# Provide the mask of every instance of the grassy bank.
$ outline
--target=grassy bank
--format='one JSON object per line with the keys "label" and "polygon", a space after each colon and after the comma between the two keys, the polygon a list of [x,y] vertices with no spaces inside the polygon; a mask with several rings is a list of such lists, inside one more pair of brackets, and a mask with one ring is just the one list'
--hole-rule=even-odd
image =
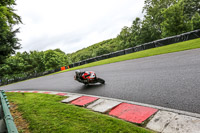
{"label": "grassy bank", "polygon": [[61,133],[73,133],[77,132],[78,133],[120,133],[147,133],[151,131],[145,129],[124,121],[102,114],[94,112],[84,108],[75,106],[70,104],[66,104],[59,102],[65,97],[54,95],[45,94],[25,93],[6,93],[10,102],[17,104],[19,112],[21,112],[23,117],[27,120],[29,124],[29,128],[30,132],[37,133],[45,132],[46,133],[54,133],[52,132]]}
{"label": "grassy bank", "polygon": [[95,66],[107,64],[116,62],[120,62],[121,61],[134,59],[146,57],[151,56],[157,55],[170,53],[175,52],[187,50],[198,48],[200,48],[200,38],[192,40],[183,42],[182,42],[169,45],[156,48],[154,48],[137,52],[129,54],[116,57],[99,61],[91,63],[76,67],[69,69],[68,69],[64,71],[56,72],[59,73],[73,70],[80,69]]}

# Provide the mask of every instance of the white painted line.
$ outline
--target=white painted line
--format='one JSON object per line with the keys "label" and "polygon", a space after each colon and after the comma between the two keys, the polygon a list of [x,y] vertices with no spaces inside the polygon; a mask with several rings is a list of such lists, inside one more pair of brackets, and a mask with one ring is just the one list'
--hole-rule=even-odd
{"label": "white painted line", "polygon": [[200,119],[188,116],[182,115],[177,115],[169,124],[163,131],[162,133],[200,133]]}
{"label": "white painted line", "polygon": [[178,114],[166,111],[158,111],[154,117],[149,121],[146,127],[150,129],[158,132],[162,132],[165,127],[171,122],[176,115],[178,115]]}
{"label": "white painted line", "polygon": [[111,100],[99,99],[98,100],[88,106],[87,108],[92,109],[94,111],[95,111],[99,112],[104,113],[116,106],[122,102],[120,102]]}

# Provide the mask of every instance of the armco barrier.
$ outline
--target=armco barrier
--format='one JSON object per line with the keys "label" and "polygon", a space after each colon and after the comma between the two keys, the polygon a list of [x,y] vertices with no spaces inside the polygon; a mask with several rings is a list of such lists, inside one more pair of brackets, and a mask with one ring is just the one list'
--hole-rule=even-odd
{"label": "armco barrier", "polygon": [[[110,58],[115,57],[122,55],[131,53],[135,52],[152,48],[163,46],[171,44],[185,41],[198,38],[200,37],[200,29],[198,30],[197,30],[185,33],[178,35],[165,38],[161,39],[146,43],[133,47],[118,51],[91,58],[78,62],[71,64],[65,67],[67,69],[75,67],[86,64],[101,60]],[[0,80],[0,86],[15,82],[24,80],[28,79],[45,75],[55,72],[61,71],[61,68],[59,68],[54,70],[53,70],[37,74],[33,75],[35,76],[31,75],[30,75],[26,77],[21,77],[14,79],[16,80],[4,79]]]}
{"label": "armco barrier", "polygon": [[139,45],[139,46],[134,47],[135,52],[139,51],[144,50],[144,46],[143,45]]}
{"label": "armco barrier", "polygon": [[[135,52],[152,48],[163,46],[171,44],[176,43],[193,39],[199,38],[200,36],[200,29],[198,30],[197,30],[185,33],[178,35],[165,38],[157,40],[143,44],[137,46],[122,50],[110,53],[111,54],[106,54],[99,56],[91,58],[84,60],[84,63],[80,63],[80,65],[81,65],[94,62],[97,61],[99,61],[101,59],[106,59],[119,56],[122,55],[131,53]],[[70,65],[72,66],[79,66],[75,63],[73,64]]]}
{"label": "armco barrier", "polygon": [[152,42],[148,43],[143,44],[144,49],[148,49],[156,47],[154,46],[156,45]]}
{"label": "armco barrier", "polygon": [[84,60],[80,62],[80,65],[82,65],[86,64],[86,61]]}
{"label": "armco barrier", "polygon": [[101,59],[106,59],[110,58],[110,54],[105,54],[101,56],[103,58]]}
{"label": "armco barrier", "polygon": [[128,54],[133,52],[133,48],[127,48],[129,49],[125,49],[125,54]]}
{"label": "armco barrier", "polygon": [[0,107],[0,133],[18,133],[18,131],[15,124],[13,120],[13,118],[10,112],[9,107],[10,107],[9,105],[9,101],[8,103],[7,97],[4,91],[2,89],[0,92],[0,97],[1,99],[0,104],[1,102]]}

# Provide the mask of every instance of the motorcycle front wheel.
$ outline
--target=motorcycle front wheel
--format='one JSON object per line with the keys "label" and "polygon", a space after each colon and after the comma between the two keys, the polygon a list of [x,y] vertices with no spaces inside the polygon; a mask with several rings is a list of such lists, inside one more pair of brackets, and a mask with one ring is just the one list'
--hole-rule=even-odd
{"label": "motorcycle front wheel", "polygon": [[105,80],[104,80],[100,78],[96,79],[98,80],[98,82],[102,83],[100,84],[105,84]]}

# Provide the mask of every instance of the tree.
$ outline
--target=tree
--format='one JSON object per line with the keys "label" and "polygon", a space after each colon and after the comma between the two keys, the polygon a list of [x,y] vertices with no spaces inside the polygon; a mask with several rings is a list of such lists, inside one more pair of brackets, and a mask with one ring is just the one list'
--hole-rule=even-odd
{"label": "tree", "polygon": [[63,54],[64,54],[66,53],[58,48],[56,49],[54,49],[54,51],[59,52]]}
{"label": "tree", "polygon": [[45,71],[53,70],[60,67],[65,66],[68,64],[67,58],[65,54],[52,50],[48,50],[44,52],[44,57]]}
{"label": "tree", "polygon": [[14,12],[13,6],[16,5],[14,0],[2,0],[4,1],[0,1],[0,65],[4,62],[7,57],[15,53],[15,50],[20,48],[19,40],[16,36],[16,32],[17,34],[19,31],[19,29],[13,29],[14,25],[16,25],[20,23],[22,23],[21,20],[20,16],[19,16],[15,13]]}
{"label": "tree", "polygon": [[104,54],[108,54],[109,52],[107,48],[105,47],[107,46],[102,46],[98,47],[95,51],[96,52],[96,56],[99,56]]}
{"label": "tree", "polygon": [[192,30],[195,30],[200,29],[200,16],[198,12],[196,12],[192,18],[191,20],[192,26]]}
{"label": "tree", "polygon": [[3,76],[5,77],[14,78],[20,75],[24,75],[26,73],[24,72],[26,65],[25,66],[24,61],[22,57],[18,56],[12,56],[8,58],[7,58],[4,64],[2,65],[1,70],[2,71],[4,75]]}
{"label": "tree", "polygon": [[33,63],[33,61],[30,57],[30,54],[29,53],[25,51],[25,52],[22,53],[18,52],[15,56],[23,59],[23,65],[24,63],[23,72],[27,74],[27,75],[31,73],[34,73],[34,67],[32,63]]}
{"label": "tree", "polygon": [[33,73],[38,73],[46,71],[45,70],[44,54],[44,53],[42,50],[41,52],[37,51],[30,51],[30,57],[31,63],[33,67]]}
{"label": "tree", "polygon": [[164,10],[163,11],[162,13],[164,20],[161,24],[162,34],[163,39],[165,37],[176,35],[186,32],[187,32],[191,30],[191,24],[188,19],[186,15],[184,13],[184,8],[183,4],[179,2],[180,3],[175,4],[172,6]]}
{"label": "tree", "polygon": [[141,31],[141,23],[142,25],[140,18],[137,17],[132,23],[131,27],[129,29],[130,35],[129,39],[130,37],[129,41],[130,39],[130,46],[128,47],[131,47],[141,44],[141,37],[140,39]]}
{"label": "tree", "polygon": [[192,19],[193,15],[196,13],[200,14],[200,1],[198,0],[181,0],[179,1],[183,4],[184,8],[184,14],[190,19]]}
{"label": "tree", "polygon": [[159,39],[161,38],[162,31],[161,26],[161,22],[162,24],[164,20],[163,13],[162,14],[163,10],[164,10],[172,6],[179,1],[177,0],[145,0],[145,4],[143,8],[143,13],[145,13],[144,18],[144,20],[142,26],[141,34],[144,39],[143,43]]}
{"label": "tree", "polygon": [[130,34],[131,32],[129,27],[125,26],[124,26],[121,31],[119,35],[117,36],[119,43],[118,42],[119,46],[118,44],[118,50],[121,49],[127,48],[131,46],[131,41],[130,36],[131,38]]}

